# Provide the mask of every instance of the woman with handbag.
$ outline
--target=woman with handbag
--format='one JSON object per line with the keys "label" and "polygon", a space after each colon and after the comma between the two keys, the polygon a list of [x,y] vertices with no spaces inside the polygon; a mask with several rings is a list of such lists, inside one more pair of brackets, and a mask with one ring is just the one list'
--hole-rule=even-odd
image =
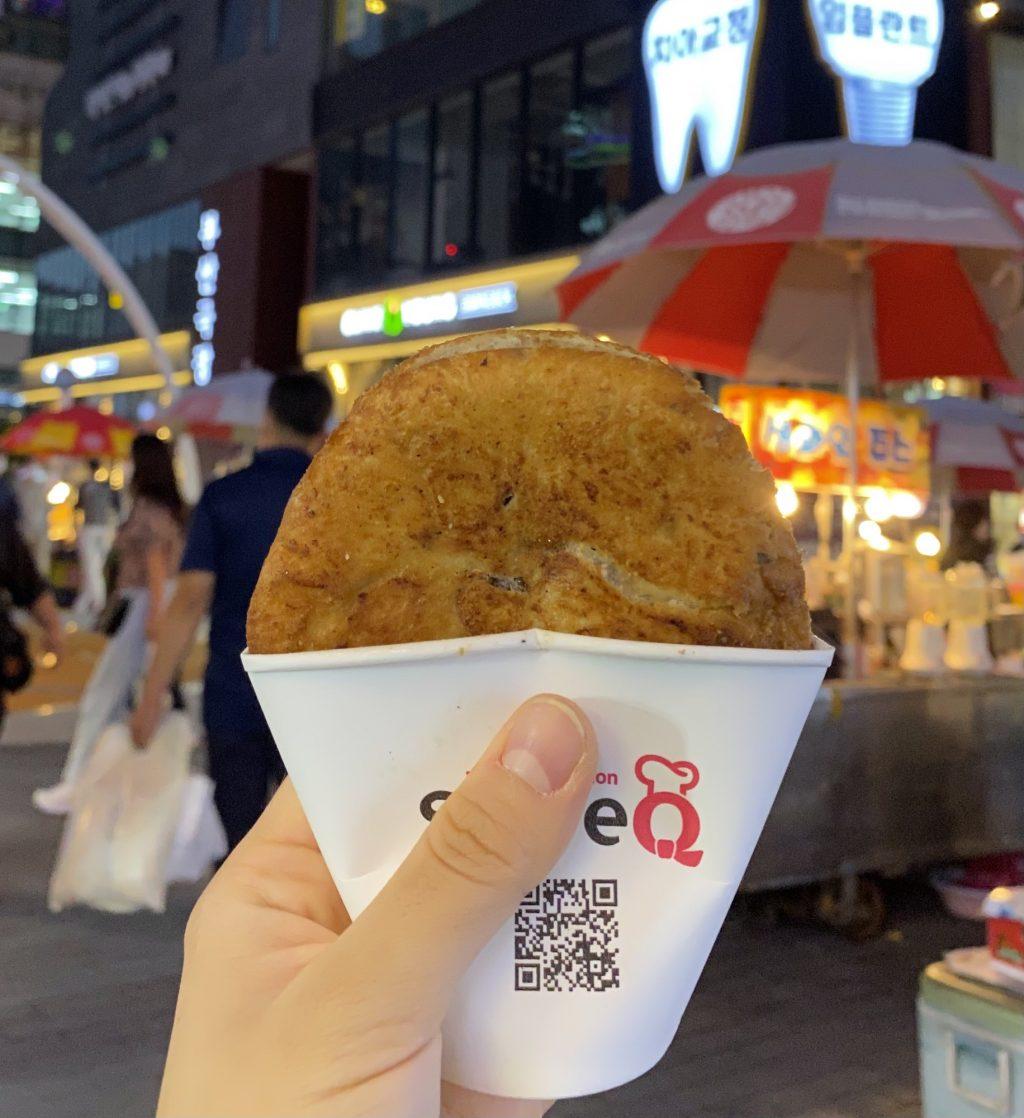
{"label": "woman with handbag", "polygon": [[30,551],[19,531],[13,515],[1,515],[0,520],[0,728],[3,722],[5,694],[19,690],[26,685],[32,675],[32,664],[26,639],[10,617],[10,605],[27,610],[43,630],[45,646],[59,658],[63,651],[64,633],[55,598],[36,567]]}
{"label": "woman with handbag", "polygon": [[183,548],[186,510],[177,485],[170,446],[153,435],[138,435],[132,443],[131,511],[117,533],[113,547],[117,563],[115,595],[105,630],[110,638],[82,694],[76,726],[59,784],[33,793],[35,807],[49,814],[64,814],[70,810],[74,788],[103,729],[127,715],[135,685],[146,666],[147,645],[158,633],[164,606],[170,599]]}

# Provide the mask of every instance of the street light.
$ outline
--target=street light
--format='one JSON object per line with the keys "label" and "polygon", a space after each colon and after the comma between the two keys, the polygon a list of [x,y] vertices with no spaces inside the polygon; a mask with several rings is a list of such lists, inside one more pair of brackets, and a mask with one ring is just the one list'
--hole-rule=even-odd
{"label": "street light", "polygon": [[919,533],[916,537],[914,543],[915,548],[920,555],[930,558],[935,557],[940,553],[942,545],[938,536],[933,532],[928,529]]}
{"label": "street light", "polygon": [[784,517],[792,517],[798,510],[800,506],[799,496],[793,486],[784,481],[777,486],[775,498],[778,509]]}

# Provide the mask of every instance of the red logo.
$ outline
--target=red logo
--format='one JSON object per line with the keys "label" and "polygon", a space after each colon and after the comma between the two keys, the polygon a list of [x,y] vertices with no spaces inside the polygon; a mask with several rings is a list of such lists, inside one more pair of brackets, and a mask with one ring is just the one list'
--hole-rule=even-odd
{"label": "red logo", "polygon": [[[637,806],[633,819],[633,830],[640,845],[649,852],[665,860],[671,859],[690,867],[698,866],[703,856],[703,851],[693,849],[700,832],[700,820],[698,812],[686,795],[700,781],[699,772],[694,764],[685,761],[673,762],[656,755],[646,755],[637,760],[635,773],[639,781],[647,787],[647,793]],[[656,838],[652,826],[654,811],[663,806],[674,808],[679,815],[679,832],[677,838]]]}
{"label": "red logo", "polygon": [[[663,860],[673,860],[684,866],[694,867],[700,864],[705,851],[694,848],[701,830],[700,816],[687,794],[699,783],[700,775],[696,765],[688,761],[672,761],[651,753],[640,758],[635,765],[635,775],[647,791],[633,813],[632,828],[636,839],[643,849]],[[630,824],[629,814],[623,803],[614,797],[605,795],[591,801],[584,812],[583,829],[590,840],[601,846],[616,846]],[[428,823],[450,793],[444,789],[430,792],[421,801],[418,809]],[[662,830],[667,819],[669,835],[673,834],[670,809],[674,809],[676,816],[674,837],[655,837],[654,816],[658,814],[658,829]],[[618,784],[616,773],[600,773],[595,780],[596,784]]]}

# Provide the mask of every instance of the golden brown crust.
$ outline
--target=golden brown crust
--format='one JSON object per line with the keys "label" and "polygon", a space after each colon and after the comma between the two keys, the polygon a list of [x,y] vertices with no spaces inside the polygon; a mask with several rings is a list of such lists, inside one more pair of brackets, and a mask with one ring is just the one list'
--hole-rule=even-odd
{"label": "golden brown crust", "polygon": [[772,478],[752,460],[739,430],[713,410],[694,377],[626,348],[553,331],[497,331],[434,347],[405,362],[365,393],[317,457],[291,499],[248,611],[248,639],[251,652],[270,653],[404,642],[538,628],[625,639],[795,649],[811,646],[802,568],[790,529],[774,507]]}

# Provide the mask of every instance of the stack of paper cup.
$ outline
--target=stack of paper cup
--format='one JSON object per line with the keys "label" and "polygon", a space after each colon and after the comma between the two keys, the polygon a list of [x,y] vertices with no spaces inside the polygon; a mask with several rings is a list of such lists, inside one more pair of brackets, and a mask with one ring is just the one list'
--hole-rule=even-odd
{"label": "stack of paper cup", "polygon": [[987,625],[981,621],[954,619],[950,621],[944,662],[951,670],[966,672],[986,672],[993,668],[993,659],[989,645]]}
{"label": "stack of paper cup", "polygon": [[900,661],[900,668],[908,672],[928,674],[944,672],[943,658],[946,648],[945,626],[926,622],[919,618],[913,618],[907,624],[905,644]]}
{"label": "stack of paper cup", "polygon": [[483,637],[325,652],[242,657],[340,894],[354,917],[372,900],[512,710],[536,692],[559,692],[578,702],[595,724],[600,753],[598,776],[579,830],[553,871],[481,953],[457,990],[443,1030],[444,1076],[466,1087],[515,1098],[556,1098],[602,1091],[650,1069],[669,1045],[740,881],[833,652],[822,644],[809,651],[771,651],[649,644],[530,631]]}

